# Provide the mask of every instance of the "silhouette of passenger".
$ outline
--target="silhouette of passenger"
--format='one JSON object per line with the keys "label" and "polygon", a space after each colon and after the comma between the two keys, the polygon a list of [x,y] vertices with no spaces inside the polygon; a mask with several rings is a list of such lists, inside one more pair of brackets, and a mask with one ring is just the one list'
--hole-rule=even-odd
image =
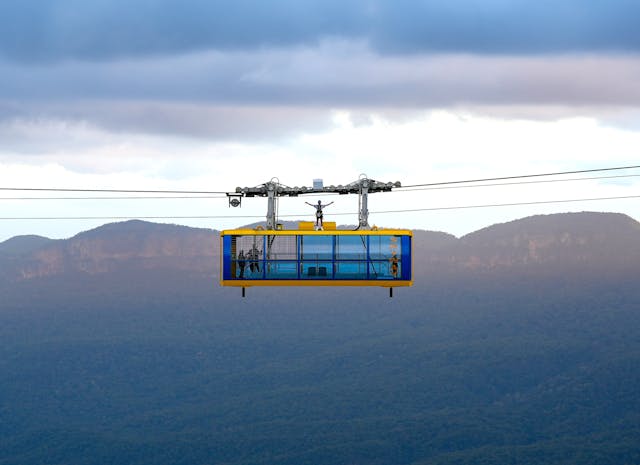
{"label": "silhouette of passenger", "polygon": [[399,267],[398,258],[396,255],[393,255],[391,259],[391,273],[393,277],[394,278],[398,278]]}
{"label": "silhouette of passenger", "polygon": [[259,262],[260,252],[255,245],[254,245],[250,251],[249,254],[249,260],[250,264],[249,265],[251,272],[260,272],[260,267]]}
{"label": "silhouette of passenger", "polygon": [[238,264],[240,271],[239,276],[240,280],[244,278],[244,273],[246,265],[246,258],[243,250],[241,250],[238,257]]}

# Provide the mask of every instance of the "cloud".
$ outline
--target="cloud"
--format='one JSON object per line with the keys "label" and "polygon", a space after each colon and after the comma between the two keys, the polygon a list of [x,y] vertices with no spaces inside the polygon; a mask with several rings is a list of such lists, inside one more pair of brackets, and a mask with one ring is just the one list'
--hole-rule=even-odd
{"label": "cloud", "polygon": [[67,103],[56,102],[40,104],[0,105],[0,150],[26,153],[51,152],[52,147],[79,147],[86,139],[98,144],[101,138],[110,134],[119,134],[130,137],[146,134],[159,135],[168,139],[183,138],[183,143],[188,144],[188,138],[207,139],[221,141],[266,142],[273,143],[307,132],[320,132],[329,128],[332,123],[332,111],[326,108],[286,106],[210,105],[190,103],[124,100],[120,101],[74,101]]}
{"label": "cloud", "polygon": [[[323,178],[326,185],[346,183],[355,180],[363,172],[375,179],[413,184],[618,166],[636,165],[640,133],[605,127],[593,118],[567,118],[560,121],[503,120],[447,111],[425,112],[399,124],[380,116],[335,112],[331,128],[320,133],[306,134],[273,144],[265,142],[246,143],[174,138],[161,134],[142,136],[98,130],[88,125],[55,125],[44,121],[13,126],[14,139],[43,143],[37,155],[4,153],[0,147],[0,184],[11,187],[44,187],[203,190],[232,190],[237,186],[258,185],[276,176],[287,185],[310,185],[313,178]],[[512,202],[638,195],[638,178],[599,180],[424,191],[408,191],[372,196],[369,206],[372,212],[389,210],[503,203]],[[125,201],[4,201],[5,216],[26,217],[58,216],[217,215],[254,215],[264,219],[265,199],[248,199],[240,210],[230,210],[225,198],[201,200]],[[442,230],[460,234],[500,221],[505,221],[535,213],[591,209],[626,212],[640,219],[638,201],[630,199],[608,202],[546,205],[505,209],[458,210],[371,216],[371,223]],[[63,223],[33,223],[7,224],[3,231],[6,236],[22,233],[52,234],[51,229],[63,227]],[[311,213],[301,197],[281,200],[281,214]],[[333,212],[356,212],[357,198],[350,196],[337,196]],[[237,226],[248,221],[233,219],[209,220],[208,226],[217,228]],[[71,233],[85,228],[72,222]],[[0,139],[4,143],[11,134],[2,131]]]}
{"label": "cloud", "polygon": [[65,60],[111,60],[120,58],[178,54],[208,50],[232,51],[279,47],[284,48],[313,45],[328,38],[366,41],[378,52],[388,54],[425,53],[520,54],[612,51],[637,52],[640,48],[640,29],[636,26],[640,13],[640,4],[633,0],[565,0],[558,2],[535,0],[462,0],[446,2],[439,0],[269,0],[112,0],[4,0],[0,4],[0,55],[10,60],[35,63]]}
{"label": "cloud", "polygon": [[358,13],[366,1],[345,2],[337,0],[307,1],[301,0],[274,0],[267,2],[259,0],[158,0],[151,2],[143,0],[99,0],[88,2],[77,0],[4,0],[0,7],[0,54],[15,60],[29,62],[46,62],[69,59],[90,60],[109,60],[115,58],[173,54],[213,49],[218,50],[244,50],[267,46],[284,46],[312,43],[325,36],[346,34],[350,36],[363,29]]}
{"label": "cloud", "polygon": [[361,42],[326,41],[315,47],[301,47],[294,50],[263,50],[252,52],[213,52],[112,62],[68,62],[47,66],[37,66],[0,62],[0,121],[9,124],[15,121],[47,121],[90,125],[113,131],[152,133],[232,140],[275,139],[306,131],[322,131],[328,127],[333,110],[347,109],[366,123],[369,114],[381,114],[394,119],[421,111],[446,108],[499,116],[538,119],[549,119],[585,114],[606,116],[616,121],[616,114],[631,114],[640,104],[640,59],[634,56],[582,55],[536,56],[425,55],[381,56]]}
{"label": "cloud", "polygon": [[[296,185],[322,176],[327,183],[347,183],[363,171],[375,178],[407,183],[633,164],[638,152],[638,109],[640,105],[640,3],[633,0],[314,0],[2,0],[0,4],[0,171],[4,184],[193,189],[234,188],[236,184],[255,185],[278,175],[284,183]],[[185,207],[140,206],[125,212],[121,204],[108,208],[87,203],[78,210],[64,202],[61,207],[16,204],[8,215],[24,216],[96,214],[141,214],[155,208],[163,214],[185,214]],[[398,202],[419,208],[468,203],[471,194],[460,189],[417,196],[414,192],[376,199],[376,210],[397,208]],[[458,229],[434,224],[435,212],[426,220],[408,214],[405,225],[468,231],[474,214],[480,227],[492,222],[484,211],[439,213],[458,217]],[[471,197],[477,203],[501,202],[505,191],[490,194],[480,190]],[[521,198],[536,199],[539,193],[559,198],[565,194],[539,187]],[[602,194],[592,185],[571,193],[578,197]],[[603,195],[617,195],[622,186],[608,186]],[[218,213],[229,214],[226,198],[221,200]],[[520,209],[501,216],[504,221],[523,214]],[[255,212],[264,216],[262,202]],[[211,213],[211,204],[198,211]]]}
{"label": "cloud", "polygon": [[637,51],[640,46],[640,32],[636,26],[636,19],[640,14],[640,4],[631,0],[594,0],[587,2],[579,0],[546,1],[526,0],[469,0],[444,2],[436,0],[417,2],[410,0],[400,0],[392,2],[381,2],[378,21],[371,36],[377,50],[396,53],[419,52],[497,54],[538,54],[607,51]]}

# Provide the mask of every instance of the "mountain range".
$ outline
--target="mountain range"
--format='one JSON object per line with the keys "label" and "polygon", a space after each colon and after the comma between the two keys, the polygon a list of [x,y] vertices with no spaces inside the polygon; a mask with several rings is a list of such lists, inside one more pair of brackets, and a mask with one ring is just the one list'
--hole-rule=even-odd
{"label": "mountain range", "polygon": [[640,463],[640,290],[640,223],[620,214],[588,212],[531,217],[492,226],[459,238],[442,232],[414,230],[414,287],[398,290],[392,299],[377,288],[250,288],[244,300],[237,289],[218,286],[219,244],[218,231],[136,221],[109,224],[61,241],[26,235],[0,243],[0,465],[198,464],[253,465],[477,465],[630,465]]}
{"label": "mountain range", "polygon": [[[417,276],[456,270],[503,270],[508,268],[521,270],[527,267],[546,267],[547,271],[555,269],[573,268],[627,272],[640,264],[640,223],[623,214],[586,212],[536,216],[491,226],[459,238],[445,233],[419,230],[414,231],[414,267]],[[157,224],[135,220],[110,224],[77,235],[67,240],[51,240],[37,236],[19,236],[0,243],[0,277],[5,280],[17,280],[74,273],[93,274],[115,272],[123,269],[136,270],[171,270],[205,274],[217,277],[220,252],[219,231],[164,224]]]}

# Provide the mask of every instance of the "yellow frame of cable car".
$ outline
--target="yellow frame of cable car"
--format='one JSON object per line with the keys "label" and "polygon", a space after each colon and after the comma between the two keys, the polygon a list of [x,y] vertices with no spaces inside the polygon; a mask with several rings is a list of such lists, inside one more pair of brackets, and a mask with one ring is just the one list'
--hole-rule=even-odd
{"label": "yellow frame of cable car", "polygon": [[[245,229],[223,230],[220,234],[220,286],[243,287],[266,286],[270,287],[281,286],[341,286],[364,287],[384,287],[388,288],[413,286],[413,236],[412,231],[404,229],[382,229],[374,228],[370,230],[337,230],[334,223],[325,222],[323,230],[314,230],[312,222],[301,222],[298,229],[283,230]],[[296,245],[300,236],[329,236],[333,237],[352,236],[378,237],[383,236],[397,236],[402,237],[403,245],[401,251],[401,278],[383,279],[332,279],[305,278],[289,279],[253,278],[249,279],[229,278],[231,271],[225,272],[225,259],[231,268],[231,261],[238,260],[232,256],[230,241],[226,242],[229,250],[225,249],[225,240],[235,236],[252,236],[256,237],[277,236],[291,236],[296,237]],[[349,263],[359,263],[363,262],[368,266],[372,263],[382,263],[390,259],[379,259],[373,260],[368,258],[364,260],[353,260]],[[296,261],[300,277],[299,269],[302,263],[300,246],[296,246]],[[335,245],[331,260],[321,260],[330,262],[334,265],[348,262],[335,259]],[[264,267],[267,260],[261,257],[260,261]],[[280,260],[291,263],[295,260]],[[407,243],[410,250],[405,250]]]}

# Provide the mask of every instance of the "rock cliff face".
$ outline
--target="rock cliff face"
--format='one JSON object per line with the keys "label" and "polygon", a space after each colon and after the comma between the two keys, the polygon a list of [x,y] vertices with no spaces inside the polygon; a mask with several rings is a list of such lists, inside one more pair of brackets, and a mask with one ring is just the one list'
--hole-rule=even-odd
{"label": "rock cliff face", "polygon": [[459,261],[469,267],[478,267],[489,268],[535,264],[562,265],[584,265],[598,263],[605,265],[628,265],[640,261],[640,223],[625,215],[613,213],[568,213],[552,215],[535,216],[503,224],[495,225],[470,234],[461,238],[457,257]]}
{"label": "rock cliff face", "polygon": [[[606,270],[615,269],[619,270],[640,269],[640,224],[628,216],[612,213],[573,213],[530,217],[489,227],[459,238],[440,232],[414,231],[414,270],[417,275],[459,270],[494,270],[529,269],[560,270],[567,267]],[[4,280],[20,280],[71,273],[99,274],[126,271],[166,270],[207,274],[212,277],[217,277],[220,252],[218,231],[138,221],[108,224],[66,240],[52,241],[43,238],[6,241],[0,245],[0,278]]]}
{"label": "rock cliff face", "polygon": [[20,260],[4,261],[7,267],[16,279],[25,279],[69,273],[85,273],[92,274],[114,272],[124,269],[133,270],[168,269],[214,274],[219,256],[218,233],[212,230],[198,229],[172,225],[155,224],[138,221],[111,224],[80,234],[68,240],[54,241],[32,251]]}

